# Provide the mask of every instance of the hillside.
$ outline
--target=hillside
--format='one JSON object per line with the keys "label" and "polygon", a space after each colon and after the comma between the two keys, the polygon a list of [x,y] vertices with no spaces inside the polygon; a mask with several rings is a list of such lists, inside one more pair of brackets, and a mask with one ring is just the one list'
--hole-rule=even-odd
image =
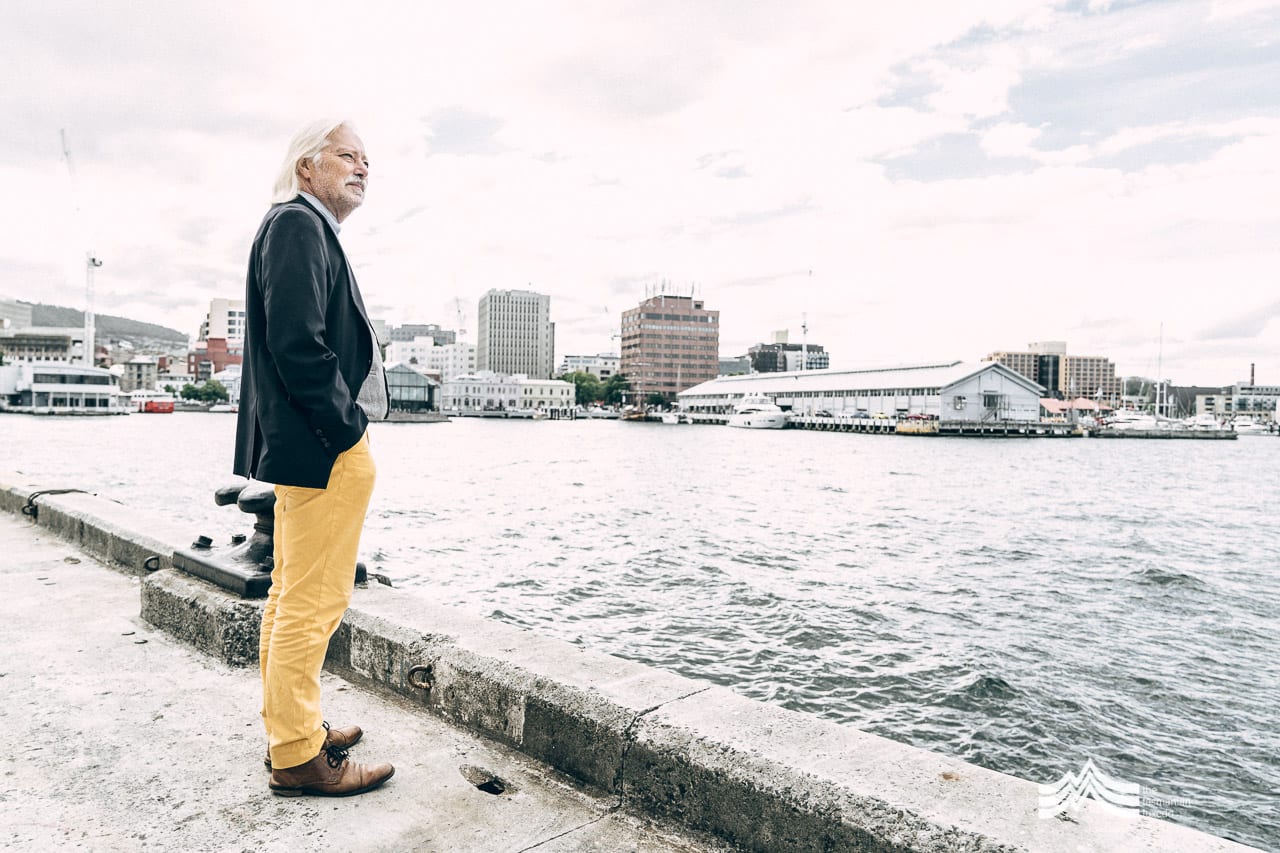
{"label": "hillside", "polygon": [[[185,345],[188,341],[188,334],[162,326],[107,314],[95,314],[96,336],[100,344],[106,339],[122,339],[131,341],[152,340]],[[32,324],[38,326],[81,327],[84,322],[83,310],[38,303],[26,303],[32,306]]]}

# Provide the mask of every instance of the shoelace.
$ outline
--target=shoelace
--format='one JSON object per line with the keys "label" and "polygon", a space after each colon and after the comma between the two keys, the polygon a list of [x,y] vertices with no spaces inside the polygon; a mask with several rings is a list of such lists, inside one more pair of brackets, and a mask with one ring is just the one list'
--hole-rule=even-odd
{"label": "shoelace", "polygon": [[340,767],[348,758],[348,750],[328,743],[323,750],[326,755],[326,760],[330,767],[336,769]]}

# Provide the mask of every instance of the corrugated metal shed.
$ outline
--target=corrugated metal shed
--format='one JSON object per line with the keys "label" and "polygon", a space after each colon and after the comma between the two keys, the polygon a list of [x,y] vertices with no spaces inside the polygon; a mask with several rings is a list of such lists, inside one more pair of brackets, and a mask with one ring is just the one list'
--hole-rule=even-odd
{"label": "corrugated metal shed", "polygon": [[761,394],[769,396],[802,392],[864,392],[888,389],[926,389],[936,394],[948,386],[988,370],[1000,372],[1039,396],[1045,392],[1041,386],[995,361],[977,364],[954,361],[946,363],[836,370],[820,370],[721,377],[690,388],[678,395],[680,399],[710,397],[735,398],[748,394]]}

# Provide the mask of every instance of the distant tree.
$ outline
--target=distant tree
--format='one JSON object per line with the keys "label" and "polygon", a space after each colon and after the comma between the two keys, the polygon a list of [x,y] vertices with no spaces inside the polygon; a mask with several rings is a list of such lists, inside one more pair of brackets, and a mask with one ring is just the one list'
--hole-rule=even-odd
{"label": "distant tree", "polygon": [[229,399],[229,394],[225,386],[216,380],[208,379],[201,387],[204,401],[211,403],[224,402]]}
{"label": "distant tree", "polygon": [[602,398],[604,390],[599,378],[590,373],[583,371],[575,371],[558,377],[563,381],[572,382],[575,386],[575,402],[579,405],[588,405]]}
{"label": "distant tree", "polygon": [[618,405],[622,403],[623,395],[630,390],[630,382],[624,373],[616,373],[608,378],[603,385],[603,401],[609,405]]}
{"label": "distant tree", "polygon": [[198,386],[188,383],[184,385],[179,393],[182,399],[210,403],[215,403],[229,400],[229,395],[225,387],[218,381],[210,379]]}
{"label": "distant tree", "polygon": [[667,401],[665,396],[661,393],[657,392],[653,392],[646,397],[645,401],[648,406],[661,406],[665,405]]}

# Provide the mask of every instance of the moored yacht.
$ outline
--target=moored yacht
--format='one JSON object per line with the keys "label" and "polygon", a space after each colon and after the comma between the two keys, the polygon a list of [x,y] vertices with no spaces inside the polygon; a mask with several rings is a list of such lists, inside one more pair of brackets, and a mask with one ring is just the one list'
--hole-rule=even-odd
{"label": "moored yacht", "polygon": [[787,425],[787,414],[769,398],[761,395],[750,395],[743,398],[734,408],[727,420],[727,426],[757,429],[781,429]]}
{"label": "moored yacht", "polygon": [[1235,417],[1231,425],[1232,429],[1239,435],[1264,435],[1269,434],[1270,430],[1267,424],[1256,420],[1252,417],[1247,415],[1241,415]]}

